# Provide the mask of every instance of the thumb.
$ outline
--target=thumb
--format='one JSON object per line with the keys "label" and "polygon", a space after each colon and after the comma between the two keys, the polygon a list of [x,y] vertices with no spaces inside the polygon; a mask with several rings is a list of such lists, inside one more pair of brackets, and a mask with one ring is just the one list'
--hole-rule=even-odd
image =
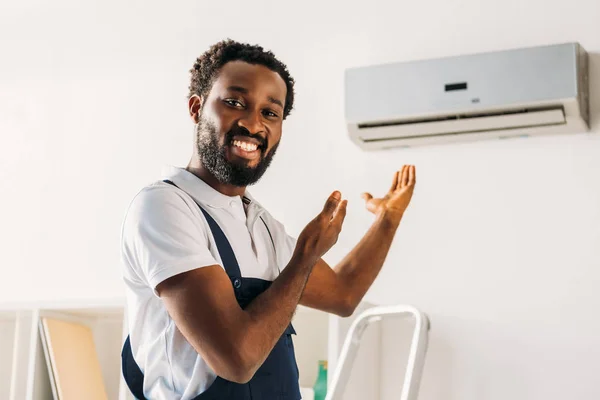
{"label": "thumb", "polygon": [[331,217],[336,209],[341,199],[341,193],[338,191],[334,191],[329,197],[326,202],[323,209],[322,214]]}
{"label": "thumb", "polygon": [[365,202],[367,202],[373,198],[373,197],[370,193],[366,193],[366,192],[361,194],[361,198],[365,200]]}
{"label": "thumb", "polygon": [[339,227],[340,231],[345,217],[346,216],[347,200],[344,200],[339,203],[334,216],[333,217],[332,222],[335,226]]}

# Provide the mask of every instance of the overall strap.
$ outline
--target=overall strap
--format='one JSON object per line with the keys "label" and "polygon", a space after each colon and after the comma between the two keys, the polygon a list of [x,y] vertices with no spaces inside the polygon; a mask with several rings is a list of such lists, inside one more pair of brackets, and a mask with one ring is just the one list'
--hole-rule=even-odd
{"label": "overall strap", "polygon": [[130,340],[130,336],[128,335],[124,343],[121,354],[122,362],[122,371],[123,377],[129,389],[134,397],[139,400],[146,400],[143,391],[143,380],[144,378],[143,373],[135,361],[133,357]]}

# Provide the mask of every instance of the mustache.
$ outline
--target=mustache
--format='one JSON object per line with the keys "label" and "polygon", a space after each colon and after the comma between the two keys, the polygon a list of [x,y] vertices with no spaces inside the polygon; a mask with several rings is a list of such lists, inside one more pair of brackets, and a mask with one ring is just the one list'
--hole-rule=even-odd
{"label": "mustache", "polygon": [[268,148],[268,140],[257,134],[253,134],[249,132],[246,128],[238,126],[233,126],[227,133],[225,138],[227,143],[232,143],[234,137],[239,136],[243,136],[254,139],[258,142],[258,147],[263,151]]}

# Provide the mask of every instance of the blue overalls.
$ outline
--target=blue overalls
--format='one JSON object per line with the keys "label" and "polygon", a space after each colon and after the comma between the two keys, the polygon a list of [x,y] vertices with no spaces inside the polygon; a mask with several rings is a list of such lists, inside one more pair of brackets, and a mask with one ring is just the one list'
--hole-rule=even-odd
{"label": "blue overalls", "polygon": [[[248,383],[240,384],[217,377],[213,384],[204,392],[197,396],[192,400],[300,400],[299,377],[291,335],[296,333],[291,323],[290,323],[263,364]],[[198,204],[208,223],[215,240],[224,268],[232,283],[236,298],[240,306],[244,308],[256,297],[262,293],[271,285],[270,281],[254,278],[242,278],[239,266],[232,248],[224,233],[213,218]],[[133,395],[140,400],[145,400],[143,393],[143,374],[133,357],[129,335],[122,348],[122,370],[124,378]],[[171,181],[164,181],[175,186]]]}

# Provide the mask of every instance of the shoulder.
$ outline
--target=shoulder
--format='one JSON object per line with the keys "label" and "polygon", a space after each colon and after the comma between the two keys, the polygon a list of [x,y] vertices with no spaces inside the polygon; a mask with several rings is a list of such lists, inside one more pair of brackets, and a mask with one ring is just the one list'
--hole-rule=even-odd
{"label": "shoulder", "polygon": [[274,229],[276,230],[285,232],[285,228],[283,223],[279,219],[275,217],[263,206],[260,203],[253,199],[253,202],[260,208],[259,215],[263,219],[270,229]]}
{"label": "shoulder", "polygon": [[205,236],[204,219],[201,215],[198,207],[192,198],[180,189],[163,182],[156,182],[141,189],[133,198],[125,214],[122,226],[122,241],[138,241],[140,237],[155,236],[159,234],[164,237],[171,235],[194,235]]}
{"label": "shoulder", "polygon": [[289,234],[283,222],[282,222],[265,209],[264,207],[261,215],[265,221],[270,231],[273,235],[279,244],[285,244],[286,247],[295,246],[296,239]]}
{"label": "shoulder", "polygon": [[135,195],[130,204],[126,214],[127,217],[134,217],[140,214],[150,216],[160,214],[171,209],[177,209],[184,210],[189,209],[193,210],[194,202],[185,192],[171,185],[161,182],[157,182],[143,188]]}
{"label": "shoulder", "polygon": [[283,223],[263,208],[261,216],[264,220],[276,248],[275,252],[277,261],[280,271],[285,269],[293,255],[296,245],[297,239],[288,233]]}

